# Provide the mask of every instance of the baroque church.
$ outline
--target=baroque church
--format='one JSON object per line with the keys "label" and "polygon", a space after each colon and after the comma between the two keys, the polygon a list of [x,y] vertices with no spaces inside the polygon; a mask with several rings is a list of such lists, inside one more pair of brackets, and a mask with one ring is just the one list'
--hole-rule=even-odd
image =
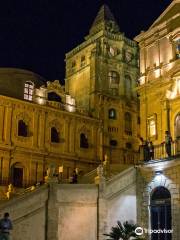
{"label": "baroque church", "polygon": [[[1,212],[8,211],[12,217],[14,228],[12,232],[13,240],[29,239],[38,240],[106,240],[104,233],[108,233],[118,220],[137,223],[141,227],[143,239],[160,240],[180,240],[180,234],[180,83],[180,0],[173,0],[169,6],[145,32],[141,32],[134,40],[130,40],[122,33],[112,13],[106,4],[101,7],[83,43],[76,47],[66,54],[66,67],[65,86],[61,85],[59,80],[49,81],[41,76],[27,70],[11,68],[0,68],[0,187],[1,195],[0,208]],[[78,184],[68,184],[75,168],[78,173]],[[9,200],[6,199],[7,185],[11,183],[14,187]],[[165,229],[170,232],[152,232],[159,229]],[[167,151],[167,134],[170,140]],[[40,183],[34,189],[30,186]],[[147,148],[151,150],[147,157]]]}

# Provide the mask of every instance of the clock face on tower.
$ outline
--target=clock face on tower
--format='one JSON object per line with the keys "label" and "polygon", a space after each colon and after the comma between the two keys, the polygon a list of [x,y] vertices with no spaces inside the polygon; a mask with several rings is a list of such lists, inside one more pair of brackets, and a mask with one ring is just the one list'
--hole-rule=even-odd
{"label": "clock face on tower", "polygon": [[125,54],[125,58],[126,62],[129,62],[127,63],[131,62],[131,61],[133,57],[132,53],[128,51],[126,51]]}

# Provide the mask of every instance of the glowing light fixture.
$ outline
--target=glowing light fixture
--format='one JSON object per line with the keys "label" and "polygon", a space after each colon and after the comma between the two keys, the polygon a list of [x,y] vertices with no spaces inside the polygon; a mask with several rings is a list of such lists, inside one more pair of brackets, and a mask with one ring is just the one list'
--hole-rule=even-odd
{"label": "glowing light fixture", "polygon": [[158,175],[162,175],[163,173],[163,171],[161,170],[156,170],[155,173],[156,177]]}

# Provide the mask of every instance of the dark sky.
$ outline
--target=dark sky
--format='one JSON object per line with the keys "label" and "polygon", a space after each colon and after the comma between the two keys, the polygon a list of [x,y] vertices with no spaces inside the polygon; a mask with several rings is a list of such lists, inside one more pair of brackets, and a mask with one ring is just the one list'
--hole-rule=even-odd
{"label": "dark sky", "polygon": [[17,67],[31,70],[41,75],[50,80],[55,79],[64,80],[64,61],[65,53],[67,52],[83,41],[84,36],[86,36],[91,25],[101,5],[104,3],[108,4],[116,19],[120,27],[121,32],[124,32],[127,37],[132,38],[136,36],[141,30],[146,30],[153,22],[166,8],[170,4],[172,0],[14,0],[1,1],[0,10],[0,67]]}

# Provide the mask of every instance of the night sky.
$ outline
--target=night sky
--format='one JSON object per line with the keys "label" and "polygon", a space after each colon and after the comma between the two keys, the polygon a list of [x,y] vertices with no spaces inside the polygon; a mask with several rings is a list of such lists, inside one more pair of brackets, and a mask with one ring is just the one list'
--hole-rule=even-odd
{"label": "night sky", "polygon": [[0,67],[15,67],[27,69],[37,73],[50,80],[59,79],[63,82],[64,76],[64,63],[65,53],[69,51],[82,42],[84,37],[88,34],[89,29],[101,5],[104,3],[108,4],[116,19],[120,27],[120,31],[125,33],[127,37],[132,38],[139,34],[141,30],[147,30],[153,22],[166,8],[170,4],[172,0],[87,0],[7,0],[1,2],[0,11]]}

